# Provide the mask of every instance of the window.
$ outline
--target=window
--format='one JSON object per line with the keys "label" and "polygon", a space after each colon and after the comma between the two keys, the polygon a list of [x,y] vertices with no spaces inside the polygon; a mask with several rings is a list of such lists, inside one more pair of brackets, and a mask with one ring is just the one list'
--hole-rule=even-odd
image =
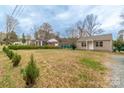
{"label": "window", "polygon": [[96,42],[96,47],[98,47],[99,46],[99,42]]}
{"label": "window", "polygon": [[96,41],[96,47],[103,47],[103,41]]}
{"label": "window", "polygon": [[100,47],[103,47],[103,41],[100,41]]}
{"label": "window", "polygon": [[82,47],[86,47],[86,42],[82,42]]}

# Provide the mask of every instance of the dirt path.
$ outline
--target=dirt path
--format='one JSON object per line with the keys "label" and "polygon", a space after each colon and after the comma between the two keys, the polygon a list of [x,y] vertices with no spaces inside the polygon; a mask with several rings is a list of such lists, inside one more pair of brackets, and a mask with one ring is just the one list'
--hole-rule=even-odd
{"label": "dirt path", "polygon": [[115,62],[111,64],[112,74],[111,78],[112,77],[111,79],[113,81],[111,83],[111,87],[116,88],[124,88],[124,56],[122,55],[113,55],[112,58],[112,60]]}

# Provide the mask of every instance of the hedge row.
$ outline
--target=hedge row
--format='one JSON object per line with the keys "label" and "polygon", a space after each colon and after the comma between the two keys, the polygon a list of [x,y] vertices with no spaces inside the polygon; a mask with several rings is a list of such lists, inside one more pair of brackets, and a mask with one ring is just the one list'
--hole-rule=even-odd
{"label": "hedge row", "polygon": [[[33,55],[31,55],[30,60],[28,64],[25,69],[21,69],[21,72],[23,76],[23,80],[24,79],[27,86],[25,87],[32,87],[36,82],[36,80],[39,75],[39,68],[37,68],[36,62],[33,57]],[[16,53],[15,53],[7,47],[4,46],[3,49],[4,53],[6,53],[6,54],[9,58],[10,59],[12,60],[13,66],[13,67],[18,66],[19,63],[21,59],[21,56]]]}
{"label": "hedge row", "polygon": [[14,55],[14,52],[9,49],[10,48],[4,47],[3,46],[3,50],[9,58],[10,59],[12,59]]}
{"label": "hedge row", "polygon": [[28,49],[59,49],[61,47],[49,46],[36,46],[24,45],[9,45],[8,48],[11,49],[15,50]]}
{"label": "hedge row", "polygon": [[3,50],[9,58],[11,60],[12,60],[13,65],[14,67],[18,65],[20,63],[21,57],[21,56],[16,53],[15,53],[11,50],[8,48],[4,46],[3,49]]}

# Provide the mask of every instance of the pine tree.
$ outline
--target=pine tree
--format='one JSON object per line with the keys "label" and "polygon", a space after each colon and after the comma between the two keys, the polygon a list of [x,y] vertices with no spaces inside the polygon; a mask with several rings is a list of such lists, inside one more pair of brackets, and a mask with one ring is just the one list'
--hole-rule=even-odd
{"label": "pine tree", "polygon": [[23,78],[25,81],[27,86],[30,87],[31,87],[35,84],[36,80],[36,79],[39,75],[39,70],[36,65],[35,62],[36,64],[36,62],[33,57],[33,56],[32,54],[29,62],[26,68],[22,70]]}
{"label": "pine tree", "polygon": [[26,43],[25,34],[23,32],[22,37],[22,42],[23,44]]}

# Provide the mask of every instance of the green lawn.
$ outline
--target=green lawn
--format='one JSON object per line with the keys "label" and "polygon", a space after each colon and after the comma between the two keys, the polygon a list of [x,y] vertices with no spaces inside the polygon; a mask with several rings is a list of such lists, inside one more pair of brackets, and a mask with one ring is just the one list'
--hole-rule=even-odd
{"label": "green lawn", "polygon": [[89,58],[83,58],[81,61],[82,64],[87,66],[87,67],[91,68],[95,70],[102,71],[106,70],[106,68],[99,62],[93,59]]}

